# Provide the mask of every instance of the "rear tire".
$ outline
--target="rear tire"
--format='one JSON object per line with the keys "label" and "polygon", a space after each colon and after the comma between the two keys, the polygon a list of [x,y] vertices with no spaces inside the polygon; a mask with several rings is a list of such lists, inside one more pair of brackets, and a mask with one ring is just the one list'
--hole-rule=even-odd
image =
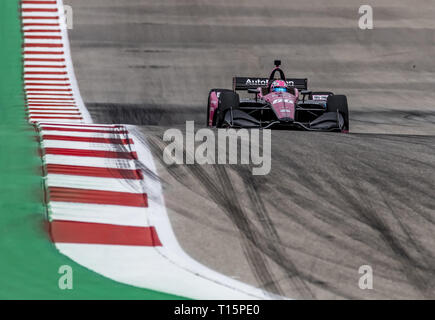
{"label": "rear tire", "polygon": [[343,116],[344,122],[344,126],[343,130],[349,131],[349,115],[347,97],[344,95],[333,95],[328,97],[327,104],[327,111],[330,112],[338,112]]}
{"label": "rear tire", "polygon": [[[208,96],[207,113],[206,125],[208,128],[209,124],[210,106],[210,95],[214,92],[218,93],[227,92],[233,92],[232,90],[228,89],[224,89],[214,88],[216,89],[211,89]],[[213,126],[216,125],[216,110],[215,112],[213,122],[212,124]]]}
{"label": "rear tire", "polygon": [[219,97],[219,101],[216,118],[216,126],[221,128],[224,122],[226,112],[230,109],[238,109],[240,104],[240,99],[238,94],[232,91],[228,92],[226,91],[221,93]]}

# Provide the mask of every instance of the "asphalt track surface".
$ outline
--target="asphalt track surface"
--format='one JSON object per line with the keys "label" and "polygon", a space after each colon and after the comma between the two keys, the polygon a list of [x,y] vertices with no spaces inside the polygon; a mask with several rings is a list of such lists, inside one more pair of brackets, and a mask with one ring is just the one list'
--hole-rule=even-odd
{"label": "asphalt track surface", "polygon": [[[74,29],[70,31],[73,60],[81,92],[93,117],[96,122],[134,124],[148,141],[154,153],[172,226],[182,246],[193,258],[222,273],[278,294],[293,298],[318,299],[435,298],[435,121],[434,2],[418,0],[410,8],[408,1],[378,1],[373,5],[375,29],[365,31],[358,29],[358,9],[361,1],[330,1],[326,7],[322,1],[269,1],[222,1],[68,0],[74,11]],[[288,76],[308,77],[311,89],[328,90],[349,95],[351,134],[274,131],[272,135],[272,170],[268,176],[253,176],[249,165],[192,165],[168,166],[162,161],[163,133],[168,128],[183,128],[186,120],[196,120],[196,130],[204,125],[207,92],[211,88],[230,88],[233,75],[260,76],[269,74],[274,58],[280,58]],[[358,286],[360,265],[371,265],[374,273],[373,290],[361,290]]]}

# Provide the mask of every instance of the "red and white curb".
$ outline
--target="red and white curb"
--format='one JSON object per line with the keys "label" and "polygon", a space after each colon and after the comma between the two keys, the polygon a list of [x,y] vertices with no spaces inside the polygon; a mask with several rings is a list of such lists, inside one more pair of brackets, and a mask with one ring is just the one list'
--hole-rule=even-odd
{"label": "red and white curb", "polygon": [[22,27],[24,39],[23,48],[24,70],[23,74],[26,93],[29,120],[33,122],[49,122],[90,123],[92,120],[82,100],[78,89],[71,58],[63,5],[60,1],[52,0],[39,1],[33,0],[22,0]]}
{"label": "red and white curb", "polygon": [[161,187],[151,153],[146,143],[132,126],[94,124],[81,98],[74,72],[71,58],[62,0],[23,0],[22,5],[22,25],[24,37],[23,51],[24,59],[24,80],[29,121],[38,128],[43,159],[51,238],[60,252],[82,265],[113,280],[136,286],[196,299],[259,299],[276,298],[263,291],[215,272],[193,260],[183,251],[175,237],[165,207]]}

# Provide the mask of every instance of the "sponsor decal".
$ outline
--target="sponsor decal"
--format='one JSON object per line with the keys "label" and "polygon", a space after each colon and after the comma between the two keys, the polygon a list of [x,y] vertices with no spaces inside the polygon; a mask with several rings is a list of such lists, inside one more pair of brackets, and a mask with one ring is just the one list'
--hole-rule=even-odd
{"label": "sponsor decal", "polygon": [[250,80],[252,79],[247,79],[246,83],[244,83],[248,86],[256,85],[260,86],[264,86],[268,85],[268,80],[262,79]]}
{"label": "sponsor decal", "polygon": [[313,100],[317,100],[326,101],[328,97],[328,95],[313,95]]}
{"label": "sponsor decal", "polygon": [[[269,81],[270,80],[262,78],[264,79],[259,78],[255,79],[249,79],[249,77],[246,81],[245,85],[248,86],[267,86],[269,83]],[[288,86],[293,87],[294,85],[294,81],[288,80],[286,82]]]}
{"label": "sponsor decal", "polygon": [[272,104],[280,103],[284,102],[285,103],[294,104],[293,100],[289,99],[278,98],[278,99],[273,100]]}

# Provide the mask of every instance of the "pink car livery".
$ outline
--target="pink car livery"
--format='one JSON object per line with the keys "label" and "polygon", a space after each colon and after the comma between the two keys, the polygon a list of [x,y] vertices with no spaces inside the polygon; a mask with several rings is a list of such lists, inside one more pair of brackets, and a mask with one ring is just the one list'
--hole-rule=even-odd
{"label": "pink car livery", "polygon": [[[213,89],[209,92],[207,111],[207,126],[211,127],[244,128],[264,128],[297,129],[316,131],[326,131],[349,132],[349,113],[346,95],[336,95],[331,92],[313,92],[308,90],[307,78],[299,78],[287,79],[280,67],[281,61],[275,60],[275,67],[272,71],[269,78],[233,77],[233,89]],[[241,99],[237,91],[246,91],[254,97]]]}

